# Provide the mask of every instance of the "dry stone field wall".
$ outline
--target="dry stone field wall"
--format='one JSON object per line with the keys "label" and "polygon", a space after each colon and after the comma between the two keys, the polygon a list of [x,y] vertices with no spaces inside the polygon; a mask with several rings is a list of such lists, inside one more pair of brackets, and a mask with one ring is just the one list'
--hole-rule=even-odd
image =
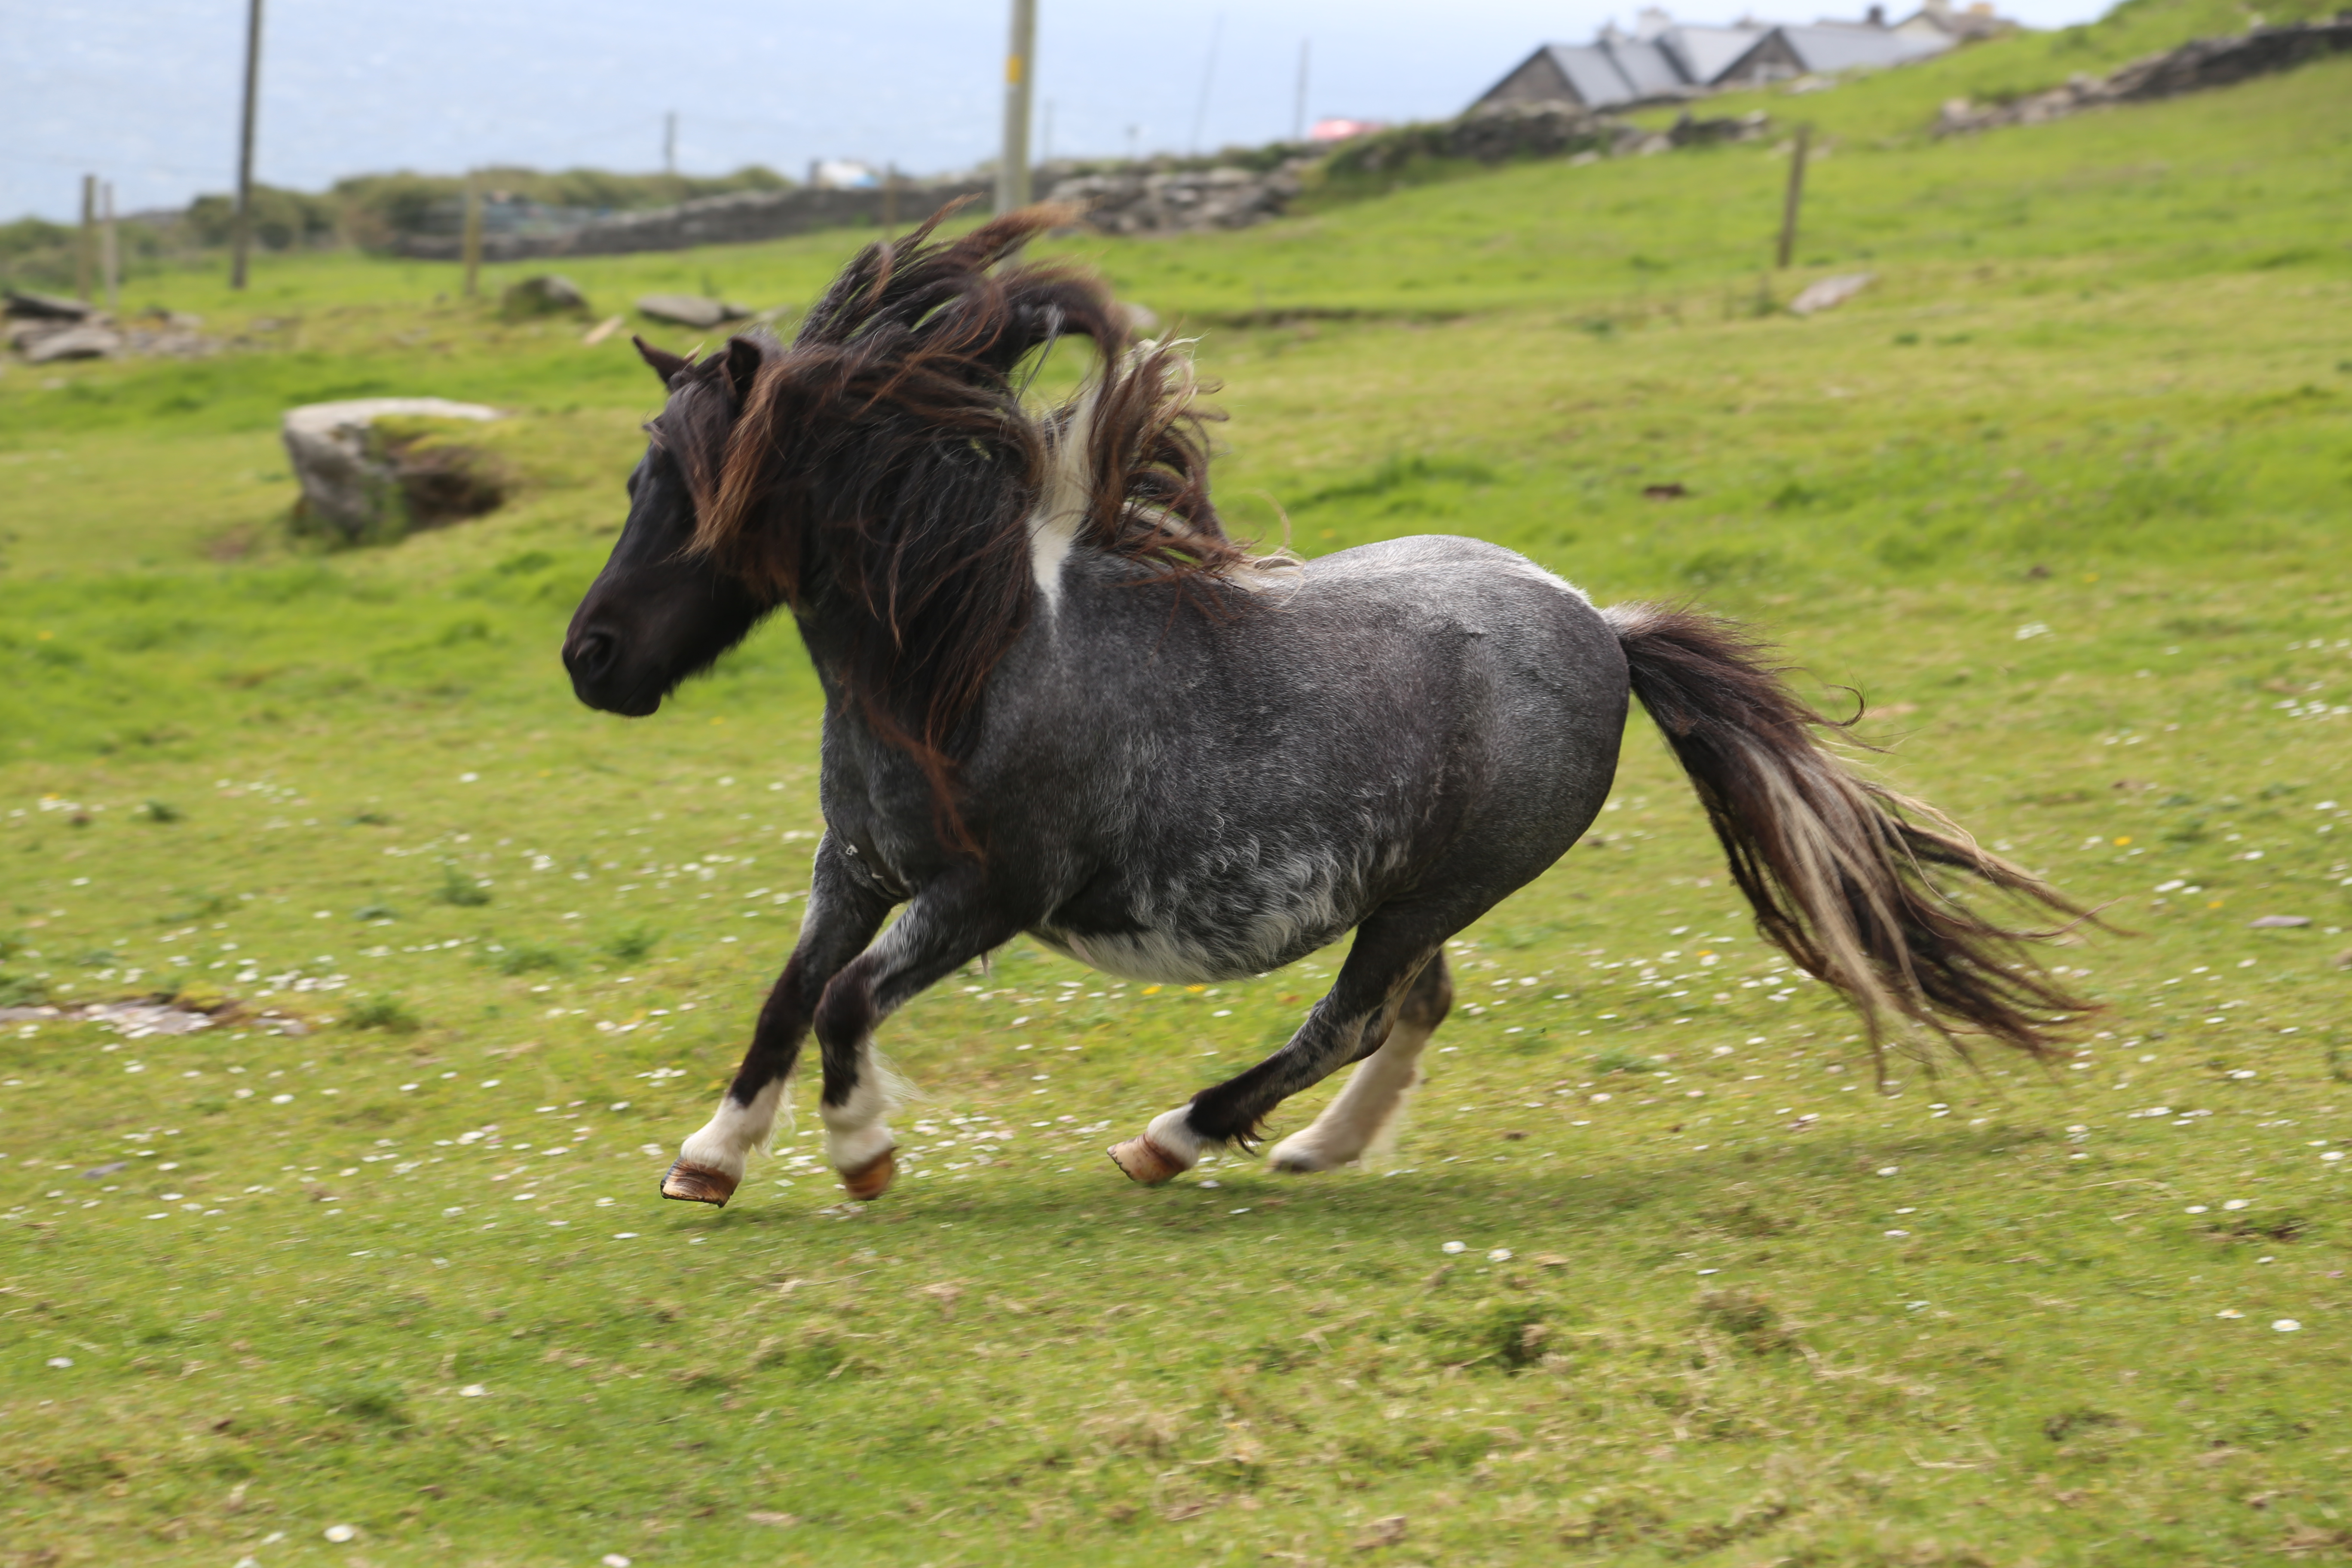
{"label": "dry stone field wall", "polygon": [[2352,11],[2325,22],[2277,27],[2257,27],[2238,36],[2195,40],[2174,50],[2136,61],[2101,79],[2079,75],[2063,86],[2001,103],[1977,105],[1963,98],[1945,103],[1936,127],[1938,134],[1961,133],[2008,125],[2041,123],[2110,104],[2147,101],[2232,84],[2352,49]]}
{"label": "dry stone field wall", "polygon": [[[953,199],[987,195],[992,184],[976,177],[928,182],[901,182],[894,193],[880,188],[836,189],[804,186],[779,192],[749,192],[697,199],[670,207],[598,217],[570,232],[550,235],[494,235],[482,237],[484,259],[499,261],[684,249],[705,245],[761,242],[830,228],[878,224],[890,216],[908,226]],[[463,246],[460,237],[420,235],[401,237],[394,247],[398,254],[424,259],[457,260]]]}

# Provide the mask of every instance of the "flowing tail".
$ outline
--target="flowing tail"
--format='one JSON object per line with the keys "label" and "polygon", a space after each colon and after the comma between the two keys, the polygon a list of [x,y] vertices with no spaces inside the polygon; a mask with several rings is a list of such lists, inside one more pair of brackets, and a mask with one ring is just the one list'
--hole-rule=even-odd
{"label": "flowing tail", "polygon": [[1936,1032],[1967,1058],[1968,1036],[1987,1037],[2039,1058],[2061,1054],[2053,1029],[2093,1010],[2033,963],[2023,944],[2051,933],[2009,930],[1982,918],[1937,885],[1936,870],[1964,872],[2007,894],[2076,921],[2090,915],[2021,868],[1985,852],[1939,812],[1864,778],[1816,741],[1814,730],[1837,726],[1799,700],[1766,661],[1768,649],[1734,623],[1691,612],[1634,603],[1604,610],[1628,660],[1633,690],[1666,737],[1692,780],[1765,936],[1812,975],[1834,986],[1863,1017],[1877,1053],[1890,1019],[1908,1019]]}

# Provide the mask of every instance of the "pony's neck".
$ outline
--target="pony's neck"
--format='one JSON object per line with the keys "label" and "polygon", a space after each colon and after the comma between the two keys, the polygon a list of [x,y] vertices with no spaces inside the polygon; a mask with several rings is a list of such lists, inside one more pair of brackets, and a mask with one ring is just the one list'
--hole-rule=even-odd
{"label": "pony's neck", "polygon": [[[800,593],[793,608],[806,647],[824,683],[829,711],[857,717],[901,748],[954,758],[968,743],[986,679],[1036,613],[1040,486],[1001,457],[992,460],[962,437],[946,437],[917,447],[878,440],[882,453],[844,455],[837,508],[804,520]],[[877,470],[888,476],[885,487],[857,482]]]}

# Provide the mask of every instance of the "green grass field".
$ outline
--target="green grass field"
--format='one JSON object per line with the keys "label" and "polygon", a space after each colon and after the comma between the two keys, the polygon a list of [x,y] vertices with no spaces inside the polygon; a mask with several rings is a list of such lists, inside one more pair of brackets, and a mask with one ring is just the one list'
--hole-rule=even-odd
{"label": "green grass field", "polygon": [[[1881,769],[2107,913],[2053,957],[2107,1007],[2060,1069],[1894,1066],[1883,1097],[1851,1017],[1757,941],[1688,790],[1643,719],[1596,833],[1462,942],[1457,1006],[1393,1158],[1301,1182],[1229,1156],[1162,1191],[1128,1185],[1102,1147],[1284,1039],[1337,960],[1215,989],[1112,983],[1021,942],[908,1006],[883,1043],[927,1097],[899,1118],[909,1170],[877,1205],[842,1205],[806,1112],[726,1211],[658,1202],[658,1174],[709,1108],[791,941],[814,836],[817,690],[788,627],[768,628],[652,720],[628,724],[577,707],[554,655],[566,617],[611,543],[656,387],[624,343],[500,323],[444,268],[344,255],[268,260],[246,301],[196,273],[141,282],[247,344],[198,364],[125,363],[0,374],[0,1005],[173,994],[236,1006],[204,1034],[144,1038],[58,1019],[0,1027],[0,1560],[26,1563],[949,1563],[2241,1564],[2352,1556],[2352,1244],[2340,1154],[2352,1137],[2352,60],[2172,103],[1939,144],[1916,132],[1961,77],[2032,86],[2151,47],[2142,8],[2094,46],[2030,38],[1768,109],[1827,127],[1797,272],[1763,277],[1784,164],[1768,146],[1459,177],[1226,237],[1067,244],[1201,343],[1231,415],[1220,491],[1234,519],[1312,552],[1408,531],[1493,537],[1612,599],[1688,596],[1771,627],[1824,702],[1864,692]],[[277,416],[290,402],[382,392],[489,400],[522,492],[491,517],[382,550],[325,555],[294,539]],[[803,305],[858,236],[575,267],[599,307],[668,284]],[[1876,272],[1854,303],[1808,321],[1758,308],[1814,276]]]}

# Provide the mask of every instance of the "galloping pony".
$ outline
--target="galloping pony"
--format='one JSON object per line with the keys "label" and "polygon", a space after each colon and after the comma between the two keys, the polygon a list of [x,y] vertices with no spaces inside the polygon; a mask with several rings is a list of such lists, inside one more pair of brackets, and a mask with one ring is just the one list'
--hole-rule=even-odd
{"label": "galloping pony", "polygon": [[[2027,959],[2026,940],[1959,902],[1942,884],[1963,878],[2071,917],[2081,910],[1928,809],[1859,774],[1820,742],[1825,721],[1781,683],[1757,641],[1724,620],[1651,604],[1596,607],[1579,588],[1508,550],[1465,537],[1401,538],[1306,560],[1252,552],[1227,534],[1210,496],[1204,412],[1181,344],[1130,341],[1105,285],[1076,268],[1007,259],[1067,213],[1033,206],[942,241],[932,226],[863,250],[809,313],[791,344],[742,335],[698,362],[637,344],[668,394],[633,476],[626,527],[572,619],[562,655],[581,700],[639,717],[780,609],[795,620],[824,688],[820,841],[798,944],[762,1006],[732,1086],[664,1178],[665,1196],[723,1205],[771,1134],[803,1037],[819,1041],[827,1154],[853,1198],[877,1198],[894,1175],[888,1081],[873,1055],[877,1026],[916,994],[1023,932],[1088,965],[1134,978],[1194,984],[1263,974],[1355,933],[1337,978],[1279,1051],[1160,1115],[1109,1154],[1134,1181],[1165,1183],[1213,1146],[1250,1143],[1280,1102],[1352,1062],[1356,1072],[1320,1116],[1272,1148],[1276,1169],[1313,1173],[1353,1162],[1394,1114],[1452,998],[1443,945],[1575,845],[1610,793],[1631,697],[1644,705],[1688,772],[1764,936],[1847,999],[1879,1044],[1893,1026],[2049,1055],[2054,1027],[2085,1008]],[[1016,375],[1032,353],[1073,332],[1093,341],[1097,365],[1069,402],[1034,408]]]}

